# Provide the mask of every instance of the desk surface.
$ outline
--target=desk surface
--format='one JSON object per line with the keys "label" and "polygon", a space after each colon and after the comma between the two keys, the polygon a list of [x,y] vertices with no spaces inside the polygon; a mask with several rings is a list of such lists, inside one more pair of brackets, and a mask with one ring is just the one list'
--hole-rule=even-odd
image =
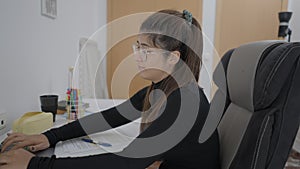
{"label": "desk surface", "polygon": [[[84,99],[83,101],[87,103],[89,103],[89,107],[87,110],[89,113],[85,114],[87,115],[90,113],[93,113],[101,111],[117,105],[125,101],[126,100],[120,100],[102,99]],[[139,130],[139,123],[137,123],[138,119],[136,122],[130,123],[112,130],[106,131],[104,132],[107,133],[114,134],[117,132],[115,131],[122,133],[127,136],[134,137],[138,136]],[[56,120],[53,127],[58,127],[63,125],[67,123],[65,116],[61,115],[56,115]],[[35,155],[42,156],[50,156],[54,154],[54,148],[50,148],[48,149],[40,152]],[[0,136],[0,140],[2,141],[6,138],[6,134]],[[127,142],[122,145],[125,147],[130,143]]]}
{"label": "desk surface", "polygon": [[[87,115],[98,112],[102,111],[107,109],[118,105],[124,102],[126,100],[116,99],[83,99],[83,102],[89,104],[89,107],[87,108],[85,113],[84,116]],[[58,127],[63,125],[67,123],[67,121],[64,115],[57,115],[56,118],[56,120],[53,127]]]}
{"label": "desk surface", "polygon": [[[80,145],[83,144],[87,144],[78,139],[61,142],[57,144],[54,153],[59,157],[69,157],[69,156],[73,157],[91,155],[106,153],[111,152],[117,152],[121,151],[126,147],[137,137],[139,133],[140,119],[138,119],[133,122],[107,131],[102,132],[89,135],[90,138],[97,141],[109,143],[113,146],[104,148],[104,147],[95,148],[80,149],[89,145]],[[91,112],[84,115],[86,115],[104,110],[114,106],[116,106],[125,101],[126,100],[119,100],[97,99],[99,100],[91,99],[84,99],[83,102],[89,103],[89,107],[86,112]],[[56,124],[57,125],[65,124],[66,119],[58,116]],[[68,152],[73,150],[73,153]]]}

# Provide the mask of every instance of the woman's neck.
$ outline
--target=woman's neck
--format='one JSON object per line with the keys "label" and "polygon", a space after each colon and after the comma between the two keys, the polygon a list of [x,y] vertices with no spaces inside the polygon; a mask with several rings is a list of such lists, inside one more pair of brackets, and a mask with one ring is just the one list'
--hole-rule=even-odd
{"label": "woman's neck", "polygon": [[164,74],[156,79],[152,80],[153,83],[157,83],[161,81],[167,77],[168,75],[169,74]]}

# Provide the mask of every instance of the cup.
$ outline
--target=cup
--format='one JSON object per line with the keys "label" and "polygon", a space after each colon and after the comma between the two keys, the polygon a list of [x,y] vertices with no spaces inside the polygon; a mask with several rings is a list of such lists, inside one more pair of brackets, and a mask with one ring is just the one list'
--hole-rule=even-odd
{"label": "cup", "polygon": [[56,114],[57,114],[58,102],[58,95],[42,95],[41,97],[40,95],[41,109],[42,111],[48,113],[48,112],[52,113],[53,117],[53,122],[55,122]]}

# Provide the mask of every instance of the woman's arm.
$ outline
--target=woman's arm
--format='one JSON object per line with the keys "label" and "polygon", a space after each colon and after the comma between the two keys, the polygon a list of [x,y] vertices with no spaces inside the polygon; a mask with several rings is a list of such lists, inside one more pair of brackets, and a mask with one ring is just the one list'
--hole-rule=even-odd
{"label": "woman's arm", "polygon": [[90,134],[107,130],[112,128],[117,127],[130,122],[140,117],[140,114],[142,110],[143,105],[143,101],[147,90],[147,87],[138,92],[128,100],[121,104],[117,106],[104,111],[92,114],[58,128],[55,128],[43,133],[48,139],[51,147],[53,147],[58,141],[62,141]]}
{"label": "woman's arm", "polygon": [[[28,169],[41,169],[46,168],[54,169],[67,168],[80,169],[85,167],[90,169],[97,168],[116,168],[120,169],[124,168],[137,169],[146,168],[154,162],[159,160],[163,160],[169,156],[177,156],[175,149],[182,146],[171,145],[169,151],[168,149],[164,150],[165,145],[171,143],[174,138],[170,137],[164,139],[166,140],[157,140],[147,143],[147,145],[141,145],[141,140],[150,138],[158,135],[164,132],[171,126],[172,126],[178,115],[181,106],[181,97],[179,91],[175,91],[168,97],[167,101],[166,106],[163,112],[156,120],[127,147],[122,152],[114,154],[106,154],[91,156],[72,158],[57,158],[54,156],[50,158],[38,157],[33,157],[29,164]],[[194,103],[196,101],[189,101],[185,106],[193,109]],[[179,140],[177,144],[181,144],[183,140]],[[157,152],[153,156],[153,150]],[[193,97],[189,94],[189,98]],[[163,146],[163,148],[159,148],[159,146]],[[184,136],[181,138],[184,139]],[[171,134],[174,135],[175,133]],[[140,157],[145,156],[142,158]]]}

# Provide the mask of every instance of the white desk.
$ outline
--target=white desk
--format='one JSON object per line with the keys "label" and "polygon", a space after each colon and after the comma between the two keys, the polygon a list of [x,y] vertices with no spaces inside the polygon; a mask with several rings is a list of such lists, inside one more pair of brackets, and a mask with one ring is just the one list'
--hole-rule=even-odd
{"label": "white desk", "polygon": [[[92,155],[105,153],[112,152],[117,152],[121,151],[133,141],[139,133],[139,123],[140,119],[137,119],[135,122],[124,125],[117,128],[95,134],[89,135],[92,139],[97,141],[104,142],[112,144],[112,147],[106,147],[96,146],[95,148],[93,144],[82,142],[80,139],[70,140],[61,143],[57,143],[55,150],[55,154],[60,157],[74,157]],[[89,103],[90,107],[86,110],[89,112],[98,112],[104,110],[113,106],[116,106],[126,100],[113,100],[101,99],[97,100],[91,99],[86,99],[82,101]],[[87,148],[81,148],[85,146]],[[71,154],[69,150],[73,152]]]}
{"label": "white desk", "polygon": [[[85,110],[87,111],[84,115],[84,116],[87,115],[108,109],[109,108],[116,106],[124,102],[126,100],[116,99],[83,99],[83,102],[89,104],[89,107]],[[67,123],[67,121],[64,115],[56,115],[56,120],[53,127],[58,127]]]}
{"label": "white desk", "polygon": [[[92,99],[84,99],[83,101],[87,103],[89,103],[89,107],[87,110],[88,112],[93,113],[101,111],[117,105],[125,101],[126,100],[120,100],[100,99],[96,99],[98,100]],[[139,123],[135,123],[139,121],[140,120],[136,120],[136,122],[131,123],[118,127],[118,128],[103,132],[104,136],[108,134],[110,135],[112,134],[121,133],[125,136],[129,136],[133,138],[137,136],[139,132]],[[67,123],[65,116],[61,115],[56,115],[56,120],[54,124],[54,127],[58,127]],[[36,155],[41,156],[48,156],[48,157],[54,154],[54,148],[50,148],[48,149],[43,151],[36,154]],[[126,141],[124,143],[116,142],[115,143],[122,147],[126,147],[130,142]],[[3,140],[6,136],[7,135],[2,135],[0,138],[1,139]],[[107,151],[103,151],[104,154]],[[112,141],[114,145],[114,140]],[[99,154],[103,153],[101,152],[102,153],[97,153]]]}

